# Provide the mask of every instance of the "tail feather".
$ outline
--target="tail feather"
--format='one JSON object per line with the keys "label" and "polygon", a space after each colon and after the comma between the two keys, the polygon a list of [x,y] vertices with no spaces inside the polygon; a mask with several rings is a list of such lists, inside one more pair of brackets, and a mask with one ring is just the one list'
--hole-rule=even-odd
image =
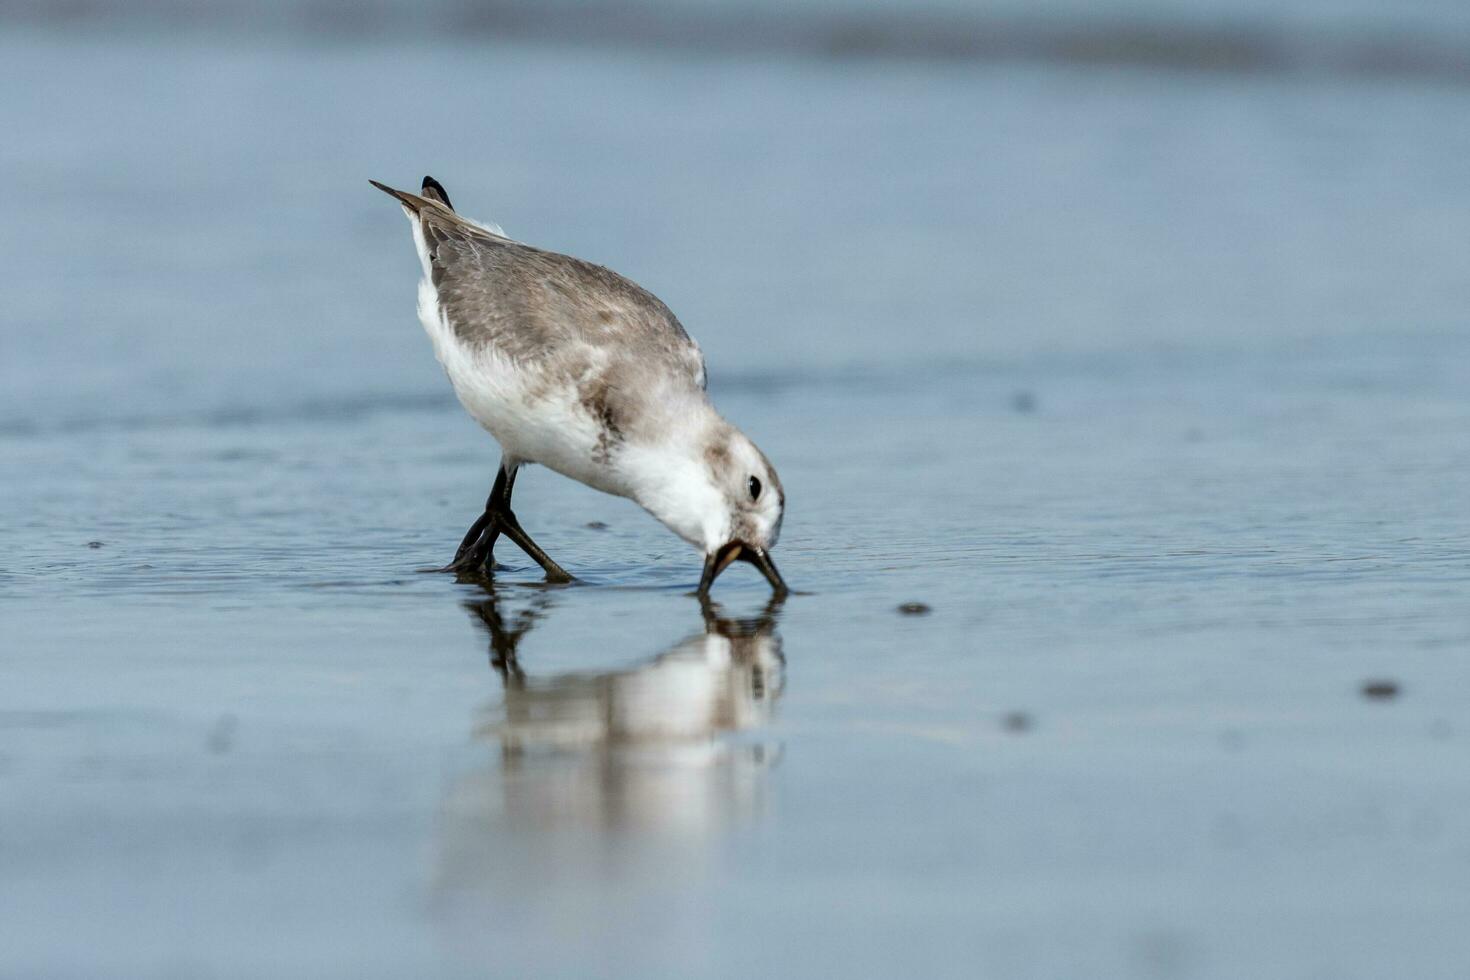
{"label": "tail feather", "polygon": [[415,214],[420,213],[425,206],[432,205],[454,212],[447,193],[439,182],[427,175],[423,182],[421,196],[398,190],[375,180],[370,179],[369,183],[393,197]]}
{"label": "tail feather", "polygon": [[425,208],[435,203],[413,194],[398,190],[375,180],[368,180],[374,186],[398,200],[403,206],[415,214],[419,213]]}
{"label": "tail feather", "polygon": [[511,241],[498,225],[473,221],[455,212],[442,185],[432,177],[426,176],[423,183],[422,194],[418,195],[396,189],[375,180],[369,180],[370,184],[395,198],[410,214],[426,225],[433,225],[445,231],[456,229],[458,234],[470,233],[479,237],[506,242]]}

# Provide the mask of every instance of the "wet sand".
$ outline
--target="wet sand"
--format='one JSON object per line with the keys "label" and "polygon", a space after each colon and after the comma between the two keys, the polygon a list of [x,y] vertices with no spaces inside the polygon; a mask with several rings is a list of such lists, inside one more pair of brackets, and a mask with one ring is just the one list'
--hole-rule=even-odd
{"label": "wet sand", "polygon": [[[1469,89],[1023,68],[877,67],[622,57],[585,49],[63,40],[39,35],[0,44],[7,89],[66,63],[47,104],[0,101],[6,131],[33,134],[0,152],[0,176],[18,195],[0,249],[8,281],[0,367],[0,624],[5,632],[0,705],[0,974],[22,976],[735,976],[1457,976],[1467,957],[1470,772],[1464,765],[1470,565],[1470,353],[1461,232],[1470,222],[1463,172]],[[584,584],[548,590],[513,551],[493,588],[420,571],[445,560],[488,489],[495,451],[452,402],[413,316],[414,261],[399,219],[364,180],[441,176],[461,206],[526,238],[611,263],[662,295],[708,351],[715,398],[771,455],[792,501],[777,559],[800,594],[773,611],[753,569],[722,577],[711,611],[691,597],[698,557],[635,508],[532,469],[516,490],[523,523]]]}

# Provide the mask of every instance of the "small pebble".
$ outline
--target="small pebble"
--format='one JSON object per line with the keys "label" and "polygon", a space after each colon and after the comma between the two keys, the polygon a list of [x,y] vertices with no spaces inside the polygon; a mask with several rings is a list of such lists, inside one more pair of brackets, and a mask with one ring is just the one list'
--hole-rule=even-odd
{"label": "small pebble", "polygon": [[1400,689],[1396,681],[1389,680],[1371,680],[1364,683],[1361,688],[1361,694],[1366,698],[1372,700],[1389,700],[1398,696]]}
{"label": "small pebble", "polygon": [[899,613],[906,615],[928,615],[931,611],[931,607],[925,603],[919,602],[907,602],[897,606]]}
{"label": "small pebble", "polygon": [[1008,713],[1001,719],[1004,730],[1014,733],[1022,733],[1028,731],[1032,726],[1032,719],[1026,713],[1017,711]]}
{"label": "small pebble", "polygon": [[105,544],[101,541],[97,540],[92,540],[87,543],[87,547],[94,550],[102,548]]}

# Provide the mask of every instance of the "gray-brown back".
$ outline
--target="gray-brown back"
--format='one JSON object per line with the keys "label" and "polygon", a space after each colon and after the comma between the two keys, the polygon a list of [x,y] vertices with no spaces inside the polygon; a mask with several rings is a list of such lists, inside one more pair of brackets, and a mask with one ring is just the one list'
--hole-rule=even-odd
{"label": "gray-brown back", "polygon": [[465,222],[455,214],[426,206],[419,215],[430,262],[430,274],[449,323],[457,338],[469,348],[488,348],[521,363],[582,359],[588,347],[600,348],[609,365],[629,360],[623,367],[674,373],[702,387],[704,374],[700,353],[669,308],[651,293],[609,269],[579,259],[517,243]]}

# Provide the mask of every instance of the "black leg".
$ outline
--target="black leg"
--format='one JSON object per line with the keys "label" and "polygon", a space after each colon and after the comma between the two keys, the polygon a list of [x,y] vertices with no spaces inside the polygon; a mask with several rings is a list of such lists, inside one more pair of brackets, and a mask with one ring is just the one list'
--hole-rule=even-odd
{"label": "black leg", "polygon": [[463,573],[481,572],[493,564],[493,546],[500,532],[495,520],[496,513],[508,508],[509,498],[515,475],[514,470],[508,473],[502,461],[483,512],[466,533],[451,562],[439,570],[448,572]]}
{"label": "black leg", "polygon": [[443,570],[451,570],[455,568],[478,540],[490,518],[489,512],[487,511],[480,515],[467,532],[458,548],[452,562]]}
{"label": "black leg", "polygon": [[469,529],[456,552],[455,559],[443,570],[457,572],[478,572],[493,568],[493,546],[503,532],[542,567],[551,582],[572,582],[572,577],[546,554],[521,527],[509,506],[518,467],[508,470],[502,461],[483,513]]}
{"label": "black leg", "polygon": [[[471,526],[462,540],[451,563],[442,570],[449,571],[459,571],[466,570],[465,558],[479,542],[494,513],[500,508],[508,509],[510,491],[514,481],[514,472],[508,476],[503,463],[499,469],[483,513]],[[488,546],[493,548],[493,537]],[[482,560],[475,564],[484,564]]]}
{"label": "black leg", "polygon": [[501,517],[501,529],[505,534],[543,568],[550,582],[571,582],[574,578],[563,569],[538,546],[521,527],[512,512],[507,509]]}

